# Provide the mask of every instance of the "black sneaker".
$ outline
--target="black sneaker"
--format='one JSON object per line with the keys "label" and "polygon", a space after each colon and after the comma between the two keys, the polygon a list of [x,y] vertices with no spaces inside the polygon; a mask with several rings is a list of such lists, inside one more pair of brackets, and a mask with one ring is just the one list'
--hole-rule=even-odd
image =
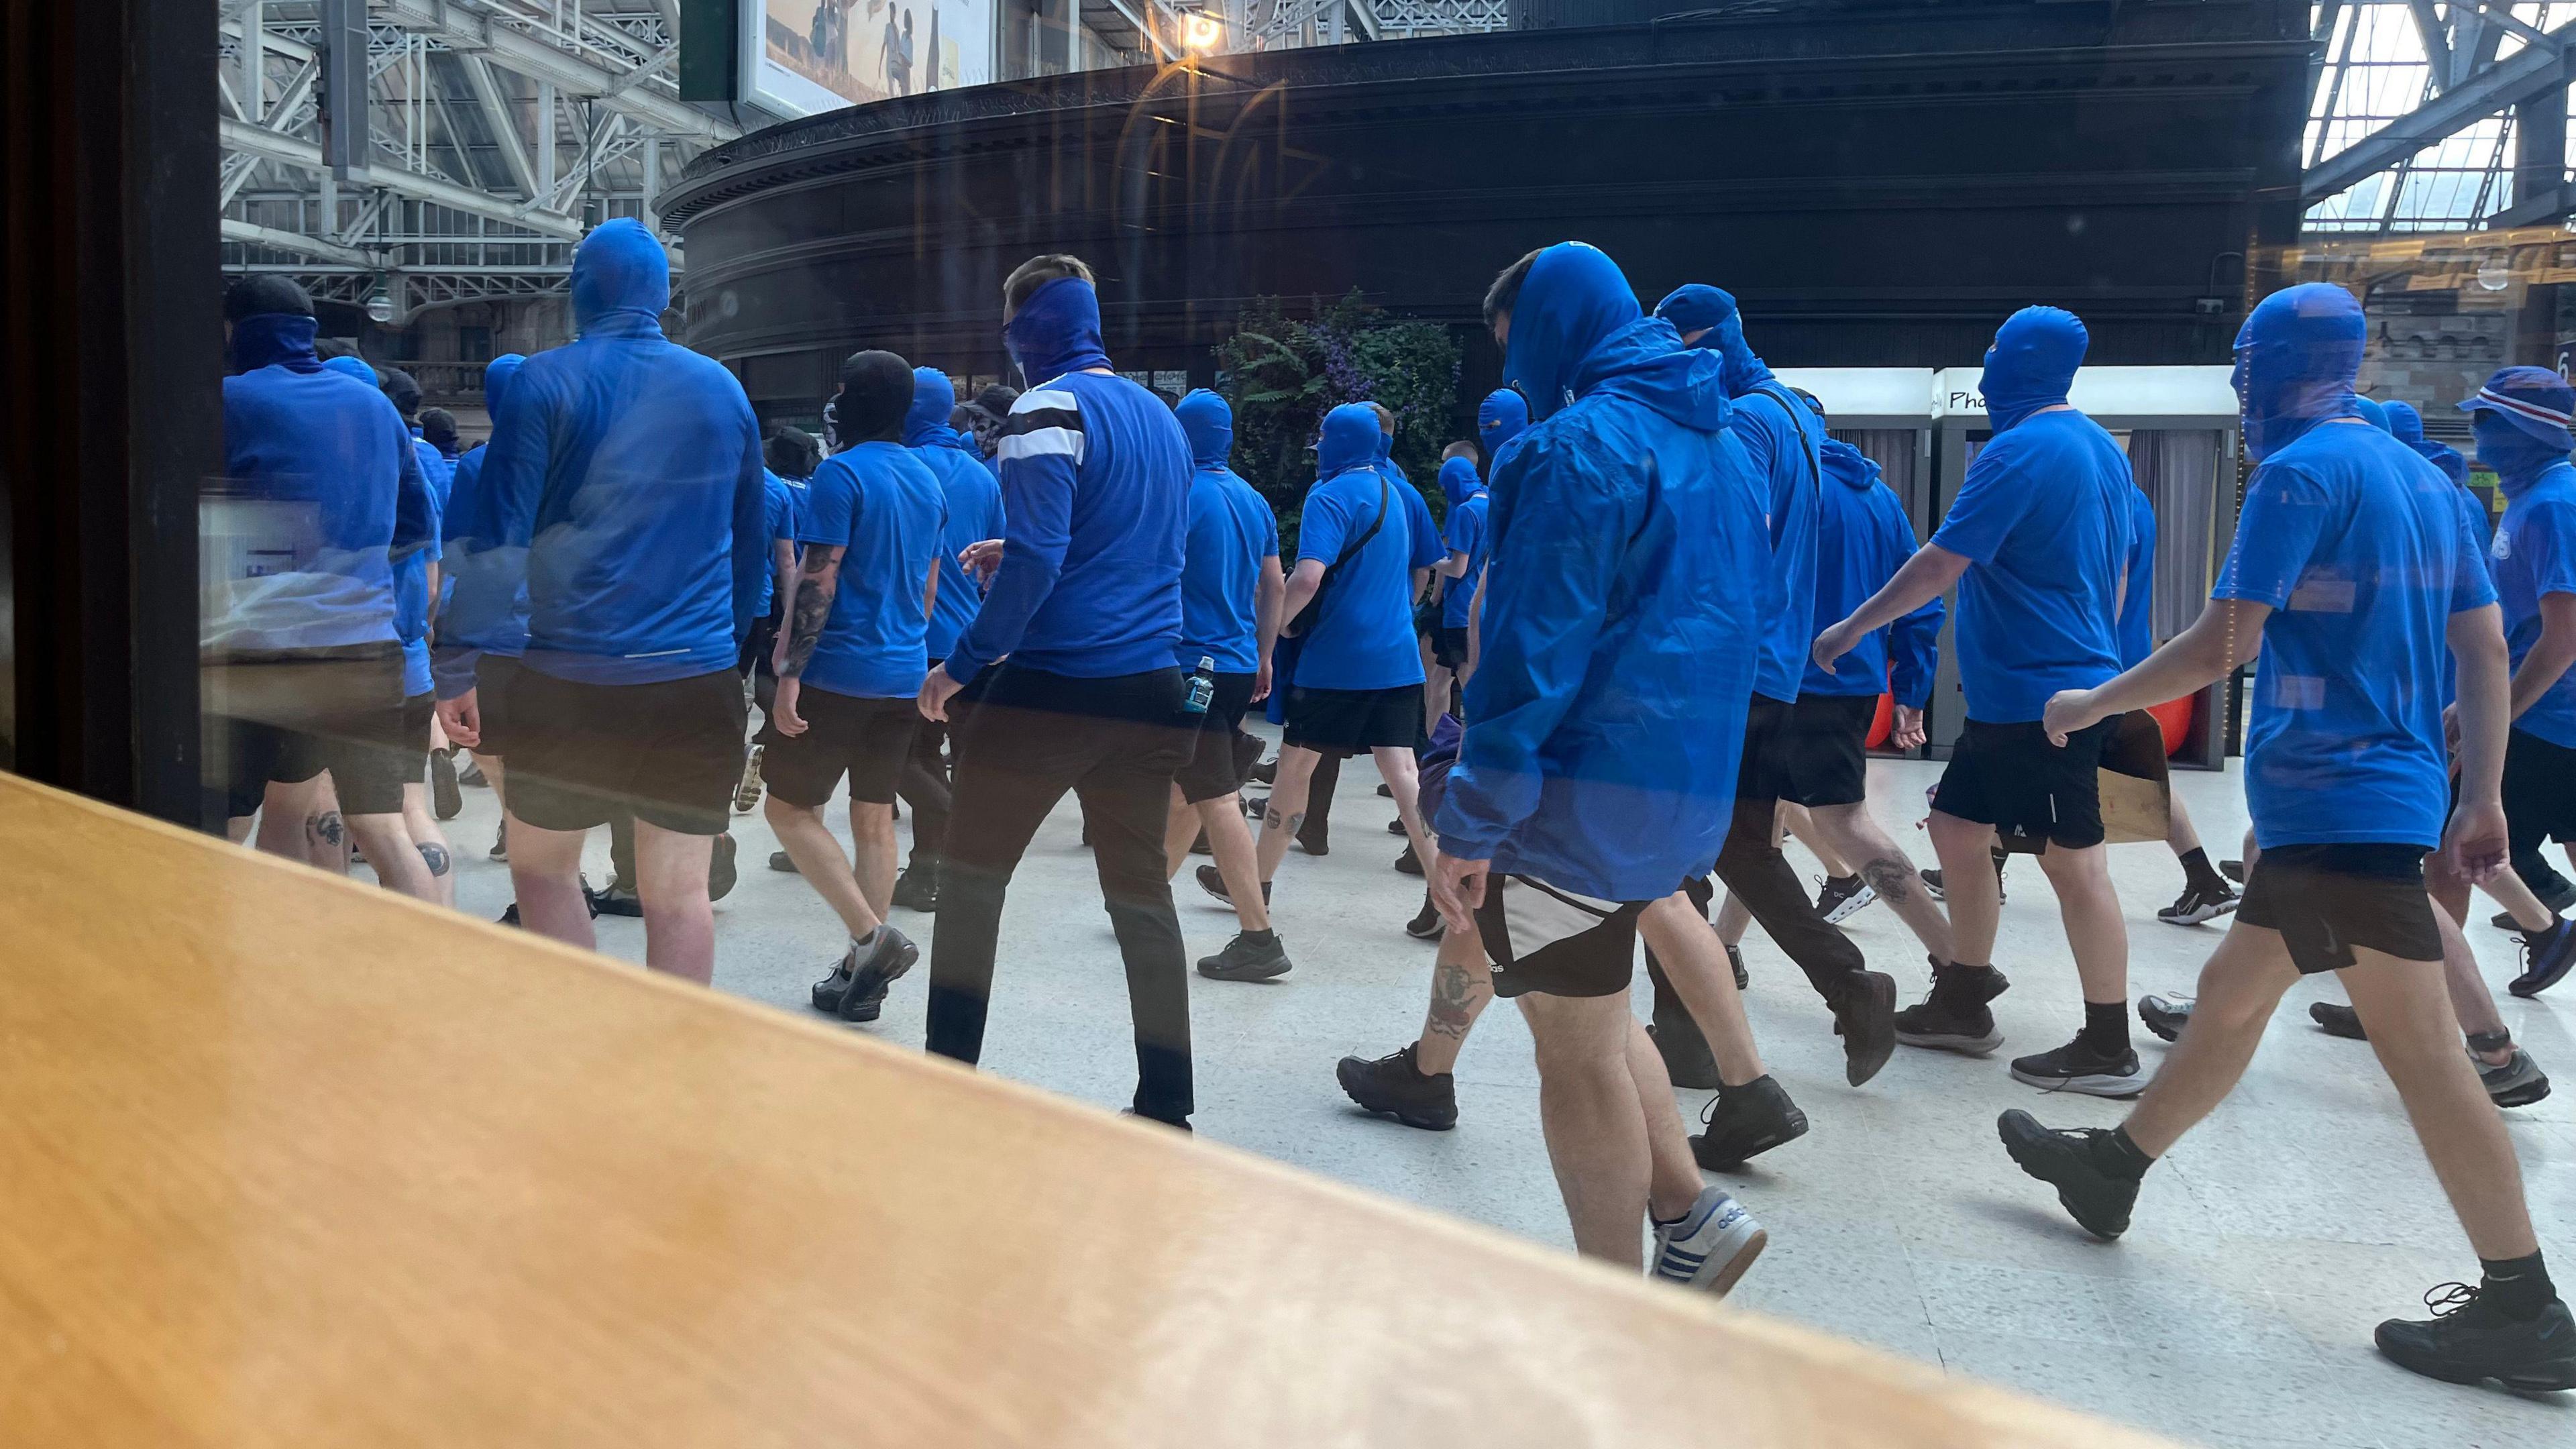
{"label": "black sneaker", "polygon": [[629,918],[640,918],[643,914],[638,895],[632,886],[613,882],[606,890],[597,892],[584,891],[594,914]]}
{"label": "black sneaker", "polygon": [[1319,857],[1329,855],[1329,838],[1328,825],[1311,817],[1301,826],[1295,837],[1295,843],[1308,854]]}
{"label": "black sneaker", "polygon": [[521,928],[522,924],[518,905],[514,900],[495,921],[499,924],[515,928]]}
{"label": "black sneaker", "polygon": [[1376,786],[1376,794],[1382,798],[1392,798],[1391,784],[1381,783]]}
{"label": "black sneaker", "polygon": [[429,761],[429,773],[435,818],[442,821],[451,820],[461,813],[462,803],[454,746],[446,750],[432,752]]}
{"label": "black sneaker", "polygon": [[1877,897],[1873,888],[1859,876],[1834,877],[1829,875],[1822,878],[1815,904],[1816,913],[1830,924],[1838,923],[1875,901]]}
{"label": "black sneaker", "polygon": [[1196,966],[1200,974],[1211,979],[1230,981],[1267,981],[1286,974],[1292,965],[1278,941],[1275,932],[1264,932],[1265,939],[1256,941],[1249,932],[1238,932],[1218,954],[1200,960]]}
{"label": "black sneaker", "polygon": [[1844,1043],[1847,1083],[1855,1087],[1867,1083],[1881,1070],[1892,1055],[1897,1042],[1895,982],[1887,973],[1863,970],[1850,975],[1833,1004],[1837,1030]]}
{"label": "black sneaker", "polygon": [[1409,1044],[1395,1054],[1374,1060],[1346,1056],[1337,1064],[1336,1077],[1343,1090],[1362,1109],[1374,1115],[1391,1116],[1400,1123],[1423,1130],[1444,1131],[1453,1128],[1457,1119],[1453,1074],[1422,1074],[1415,1064],[1416,1044]]}
{"label": "black sneaker", "polygon": [[[1219,870],[1214,865],[1203,865],[1196,868],[1195,878],[1206,893],[1229,907],[1233,904]],[[1262,882],[1261,891],[1265,906],[1271,901],[1273,882]]]}
{"label": "black sneaker", "polygon": [[2149,994],[2138,999],[2137,1010],[2141,1021],[2152,1034],[2166,1042],[2174,1042],[2190,1019],[2194,1001],[2190,996]]}
{"label": "black sneaker", "polygon": [[773,851],[769,859],[769,869],[773,871],[793,874],[798,873],[798,868],[788,853],[784,849]]}
{"label": "black sneaker", "polygon": [[1736,986],[1739,992],[1749,990],[1749,976],[1739,945],[1727,944],[1725,948]]}
{"label": "black sneaker", "polygon": [[900,874],[891,894],[890,903],[893,907],[926,913],[935,912],[938,902],[938,886],[936,872],[930,867],[917,865],[908,868]]}
{"label": "black sneaker", "polygon": [[1702,1168],[1721,1171],[1734,1169],[1760,1153],[1804,1135],[1809,1125],[1806,1117],[1772,1076],[1766,1075],[1740,1086],[1723,1088],[1702,1112],[1706,1131],[1689,1139],[1693,1155]]}
{"label": "black sneaker", "polygon": [[1990,966],[1974,968],[1935,963],[1931,990],[1924,1002],[1897,1012],[1894,1019],[1896,1040],[1907,1045],[1984,1057],[1999,1047],[2005,1038],[1996,1026],[1988,1004],[2009,988],[2008,978]]}
{"label": "black sneaker", "polygon": [[2115,1239],[2128,1229],[2140,1182],[2105,1170],[2097,1147],[2111,1137],[2108,1129],[2051,1130],[2024,1111],[2017,1109],[2001,1113],[1997,1123],[1999,1136],[2012,1159],[2028,1175],[2057,1188],[2060,1203],[2081,1227],[2104,1241]]}
{"label": "black sneaker", "polygon": [[2113,1054],[2099,1051],[2080,1035],[2059,1049],[2014,1059],[2009,1072],[2015,1080],[2051,1091],[2070,1091],[2111,1098],[2131,1098],[2143,1091],[2147,1083],[2134,1050],[2125,1046]]}
{"label": "black sneaker", "polygon": [[2424,1302],[2434,1315],[2430,1320],[2390,1320],[2379,1324],[2373,1338],[2380,1353],[2404,1369],[2441,1381],[2460,1384],[2496,1383],[2513,1392],[2543,1392],[2576,1389],[2576,1322],[2563,1299],[2554,1299],[2534,1320],[2514,1320],[2487,1302],[2477,1288],[2451,1282],[2426,1293]]}
{"label": "black sneaker", "polygon": [[1387,832],[1390,836],[1402,837],[1406,835],[1406,830],[1400,817],[1389,822]]}
{"label": "black sneaker", "polygon": [[1253,765],[1248,773],[1249,779],[1265,785],[1275,784],[1278,767],[1278,759],[1274,757],[1269,760]]}
{"label": "black sneaker", "polygon": [[2245,883],[2247,872],[2245,864],[2242,860],[2222,860],[2219,864],[2219,869],[2222,875],[2233,884],[2241,886]]}
{"label": "black sneaker", "polygon": [[1445,923],[1426,891],[1422,909],[1404,928],[1407,935],[1415,939],[1429,941],[1438,941],[1445,933]]}
{"label": "black sneaker", "polygon": [[708,888],[710,901],[719,901],[725,898],[738,882],[738,843],[728,834],[719,834],[712,843]]}
{"label": "black sneaker", "polygon": [[489,782],[476,762],[469,756],[457,772],[458,782],[462,787],[488,788]]}
{"label": "black sneaker", "polygon": [[2471,1059],[2490,1098],[2500,1108],[2513,1108],[2531,1105],[2547,1097],[2552,1089],[2549,1080],[2525,1050],[2515,1046],[2504,1064],[2488,1064],[2471,1052]]}
{"label": "black sneaker", "polygon": [[2563,980],[2576,965],[2576,921],[2560,917],[2548,931],[2517,935],[2523,955],[2525,969],[2508,984],[2509,994],[2523,998],[2534,997]]}
{"label": "black sneaker", "polygon": [[1419,878],[1425,875],[1424,867],[1409,842],[1394,863],[1394,868],[1398,873]]}
{"label": "black sneaker", "polygon": [[[855,964],[852,980],[840,1004],[840,1019],[854,1024],[878,1020],[892,982],[902,977],[919,959],[919,948],[904,933],[889,924],[881,924],[876,932],[872,950]],[[854,943],[851,955],[858,954]]]}
{"label": "black sneaker", "polygon": [[2309,1013],[2313,1021],[2329,1035],[2356,1041],[2367,1040],[2366,1032],[2355,1010],[2347,1004],[2321,1001],[2310,1004]]}
{"label": "black sneaker", "polygon": [[1936,902],[1946,902],[1942,872],[1937,867],[1918,870],[1918,876],[1927,894]]}
{"label": "black sneaker", "polygon": [[1669,990],[1655,994],[1647,1033],[1664,1061],[1669,1081],[1674,1087],[1695,1090],[1715,1090],[1723,1086],[1718,1066],[1701,1029],[1689,1013],[1677,991]]}
{"label": "black sneaker", "polygon": [[2239,903],[2237,893],[2220,881],[2214,894],[2202,885],[2188,885],[2173,905],[2157,911],[2157,920],[2179,926],[2196,926],[2233,912]]}
{"label": "black sneaker", "polygon": [[814,1009],[832,1015],[838,1015],[855,978],[856,953],[854,948],[840,959],[826,978],[813,984],[811,990],[811,1003]]}

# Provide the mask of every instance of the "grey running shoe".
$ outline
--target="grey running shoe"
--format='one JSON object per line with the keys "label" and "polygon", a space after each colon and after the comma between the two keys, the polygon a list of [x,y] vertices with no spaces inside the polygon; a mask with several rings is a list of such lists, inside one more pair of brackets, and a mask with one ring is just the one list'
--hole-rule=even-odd
{"label": "grey running shoe", "polygon": [[879,1017],[893,981],[901,978],[919,959],[919,948],[903,932],[889,924],[881,924],[875,933],[871,949],[861,956],[854,941],[851,952],[854,962],[851,983],[840,1005],[840,1016],[845,1022],[860,1023],[874,1021]]}
{"label": "grey running shoe", "polygon": [[2552,1089],[2549,1080],[2525,1050],[2516,1046],[2507,1061],[2499,1065],[2489,1065],[2471,1053],[2471,1059],[2488,1094],[2498,1108],[2511,1108],[2530,1105],[2547,1097]]}
{"label": "grey running shoe", "polygon": [[2125,1047],[2116,1053],[2099,1052],[2080,1035],[2059,1049],[2014,1059],[2009,1072],[2015,1080],[2051,1091],[2069,1091],[2110,1098],[2132,1098],[2143,1091],[2149,1078],[2142,1073],[2136,1051]]}
{"label": "grey running shoe", "polygon": [[2194,1001],[2190,996],[2149,994],[2141,997],[2137,1004],[2138,1015],[2149,1031],[2163,1041],[2174,1042],[2190,1019]]}

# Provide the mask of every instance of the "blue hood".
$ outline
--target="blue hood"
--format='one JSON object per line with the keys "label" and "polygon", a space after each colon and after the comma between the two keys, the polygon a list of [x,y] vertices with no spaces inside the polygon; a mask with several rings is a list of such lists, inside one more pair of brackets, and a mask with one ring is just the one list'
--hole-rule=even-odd
{"label": "blue hood", "polygon": [[1005,344],[1022,371],[1028,387],[1035,388],[1071,372],[1110,365],[1103,340],[1097,294],[1092,284],[1070,277],[1052,280],[1037,289],[1003,328]]}
{"label": "blue hood", "polygon": [[1691,346],[1717,353],[1723,362],[1723,382],[1730,397],[1739,397],[1773,378],[1773,374],[1745,341],[1739,307],[1730,293],[1706,284],[1687,284],[1666,297],[1656,308],[1656,314],[1672,324],[1680,334],[1703,333]]}
{"label": "blue hood", "polygon": [[1528,401],[1519,393],[1507,386],[1490,392],[1479,405],[1477,420],[1479,436],[1489,462],[1501,448],[1517,437],[1527,428],[1530,416]]}
{"label": "blue hood", "polygon": [[2499,486],[2510,498],[2519,494],[2538,478],[2543,469],[2568,458],[2568,450],[2531,435],[2505,414],[2481,409],[2471,416],[2478,460],[2497,473]]}
{"label": "blue hood", "polygon": [[2236,340],[2234,384],[2240,402],[2247,452],[2258,462],[2330,418],[2362,416],[2354,389],[2368,330],[2362,308],[2347,289],[2328,283],[2308,283],[2287,288],[2263,299],[2248,316]]}
{"label": "blue hood", "polygon": [[484,375],[484,399],[487,414],[497,428],[501,406],[526,358],[522,354],[510,353],[495,357],[486,365]]}
{"label": "blue hood", "polygon": [[659,318],[670,302],[669,261],[661,244],[639,222],[621,217],[596,227],[578,244],[572,264],[570,286],[576,331],[585,335],[595,331],[659,331]]}
{"label": "blue hood", "polygon": [[325,369],[340,373],[371,386],[377,386],[375,371],[362,360],[353,356],[343,355],[324,360],[321,364]]}
{"label": "blue hood", "polygon": [[1225,467],[1229,461],[1233,438],[1231,408],[1222,396],[1206,389],[1197,389],[1184,396],[1174,410],[1189,441],[1194,466],[1202,469]]}
{"label": "blue hood", "polygon": [[1322,421],[1317,448],[1319,469],[1318,480],[1327,480],[1351,469],[1372,467],[1378,458],[1378,444],[1382,436],[1374,411],[1365,404],[1348,403],[1333,408]]}
{"label": "blue hood", "polygon": [[2393,432],[2393,425],[2383,405],[2365,396],[2355,397],[2356,413],[2366,422],[2384,432]]}
{"label": "blue hood", "polygon": [[2420,450],[2426,442],[2421,415],[2410,403],[2393,400],[2380,405],[2388,430],[2400,441]]}
{"label": "blue hood", "polygon": [[1980,386],[1991,427],[1999,434],[2042,409],[2066,403],[2071,383],[2084,358],[2090,338],[2078,317],[2059,308],[2032,306],[2015,313],[2003,323],[1985,357]]}
{"label": "blue hood", "polygon": [[1439,473],[1439,483],[1449,504],[1453,508],[1465,502],[1482,486],[1474,464],[1464,457],[1452,457],[1442,463]]}
{"label": "blue hood", "polygon": [[1542,249],[1528,273],[1511,316],[1504,368],[1506,381],[1526,398],[1532,421],[1544,420],[1580,394],[1584,365],[1603,342],[1638,321],[1642,312],[1620,269],[1606,254],[1583,242],[1565,242]]}
{"label": "blue hood", "polygon": [[1848,443],[1828,437],[1819,449],[1823,475],[1853,489],[1865,491],[1874,486],[1882,474],[1879,465]]}
{"label": "blue hood", "polygon": [[314,347],[318,324],[316,318],[306,314],[264,313],[247,316],[234,324],[231,343],[235,369],[243,373],[272,365],[282,365],[296,372],[314,372],[322,368]]}
{"label": "blue hood", "polygon": [[936,445],[964,446],[964,438],[947,422],[955,407],[954,387],[948,376],[937,368],[915,368],[913,397],[904,422],[903,443],[909,448]]}

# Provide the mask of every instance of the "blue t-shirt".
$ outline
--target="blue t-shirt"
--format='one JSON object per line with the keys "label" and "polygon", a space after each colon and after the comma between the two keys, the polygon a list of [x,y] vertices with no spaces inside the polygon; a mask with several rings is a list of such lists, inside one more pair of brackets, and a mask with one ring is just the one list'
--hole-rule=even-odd
{"label": "blue t-shirt", "polygon": [[876,441],[857,445],[825,461],[811,479],[809,504],[797,531],[801,543],[844,547],[835,596],[804,678],[806,685],[857,698],[904,698],[917,694],[927,673],[925,590],[941,546],[947,513],[941,488],[926,466],[899,443]]}
{"label": "blue t-shirt", "polygon": [[1768,617],[1754,691],[1779,702],[1795,702],[1812,653],[1817,546],[1816,525],[1820,502],[1822,425],[1813,412],[1772,382],[1737,397],[1729,425],[1763,481],[1772,555]]}
{"label": "blue t-shirt", "polygon": [[929,628],[928,649],[932,661],[944,661],[976,617],[983,602],[983,585],[959,563],[959,555],[973,543],[1004,537],[1005,521],[1001,489],[990,467],[970,449],[942,443],[914,445],[912,451],[939,480],[949,513],[941,544],[940,579]]}
{"label": "blue t-shirt", "polygon": [[2245,789],[2259,845],[2378,842],[2431,847],[2439,842],[2448,810],[2448,768],[2441,717],[2449,616],[2495,602],[2495,594],[2476,557],[2474,534],[2438,468],[2367,423],[2326,422],[2270,456],[2250,479],[2233,544],[2212,597],[2264,603],[2274,610],[2266,622],[2246,737]]}
{"label": "blue t-shirt", "polygon": [[1411,526],[1402,502],[1409,494],[1419,506],[1419,491],[1391,482],[1373,467],[1353,467],[1310,488],[1301,515],[1299,559],[1317,559],[1327,567],[1379,517],[1382,497],[1390,515],[1361,551],[1330,578],[1316,625],[1303,637],[1293,682],[1297,687],[1345,690],[1383,689],[1425,682],[1412,622],[1410,579],[1422,537],[1439,542],[1426,523],[1418,534]]}
{"label": "blue t-shirt", "polygon": [[1276,520],[1269,506],[1247,482],[1222,465],[1195,470],[1188,495],[1188,528],[1182,586],[1183,625],[1175,662],[1184,670],[1194,669],[1202,656],[1212,658],[1217,672],[1254,673],[1259,668],[1258,589],[1264,559],[1275,559],[1279,551]]}
{"label": "blue t-shirt", "polygon": [[[2555,593],[2576,594],[2576,467],[2561,461],[2546,468],[2530,486],[2509,497],[2491,546],[2492,574],[2513,664],[2518,669],[2543,633],[2539,607],[2544,596]],[[2570,668],[2513,723],[2513,727],[2564,748],[2576,748],[2576,668]]]}
{"label": "blue t-shirt", "polygon": [[2151,612],[2157,526],[2153,505],[2142,489],[2131,488],[2131,547],[2128,555],[2126,593],[2119,613],[2118,634],[2121,667],[2124,671],[2145,660],[2153,651]]}
{"label": "blue t-shirt", "polygon": [[1424,569],[1433,567],[1446,558],[1447,547],[1437,524],[1432,520],[1423,493],[1389,462],[1379,466],[1390,475],[1392,498],[1403,506],[1411,540],[1409,569]]}
{"label": "blue t-shirt", "polygon": [[1960,581],[1955,646],[1970,719],[1995,724],[2038,721],[2055,692],[2098,685],[2120,672],[2116,590],[2130,551],[2130,494],[2137,492],[2126,456],[2109,434],[2079,412],[2070,409],[2036,414],[1993,438],[1977,455],[1932,542],[1973,562]]}
{"label": "blue t-shirt", "polygon": [[1474,592],[1485,565],[1487,548],[1487,524],[1490,506],[1490,496],[1481,489],[1450,511],[1447,541],[1448,551],[1468,556],[1465,574],[1446,581],[1442,618],[1445,628],[1463,628],[1468,625]]}
{"label": "blue t-shirt", "polygon": [[[783,540],[793,544],[797,536],[798,511],[796,485],[771,471],[764,469],[764,498],[766,513],[767,536],[774,541]],[[765,618],[775,605],[776,571],[774,563],[764,578],[757,614]]]}

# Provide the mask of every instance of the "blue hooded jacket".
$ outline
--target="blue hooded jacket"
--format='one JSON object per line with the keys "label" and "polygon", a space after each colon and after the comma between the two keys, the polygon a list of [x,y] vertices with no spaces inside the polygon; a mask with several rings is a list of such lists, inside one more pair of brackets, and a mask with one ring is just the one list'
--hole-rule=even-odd
{"label": "blue hooded jacket", "polygon": [[512,383],[484,461],[475,509],[451,530],[451,558],[459,578],[452,610],[471,621],[505,614],[524,583],[530,624],[524,666],[565,680],[637,686],[733,669],[772,564],[764,469],[757,422],[740,385],[721,364],[666,340],[658,318],[669,302],[668,261],[660,243],[637,222],[619,218],[592,230],[575,251],[570,285],[578,340],[527,360]]}
{"label": "blue hooded jacket", "polygon": [[926,640],[928,659],[944,660],[979,611],[982,599],[982,585],[959,563],[959,555],[973,543],[1004,536],[1002,495],[997,479],[970,442],[947,421],[955,408],[953,384],[938,368],[916,367],[913,400],[905,421],[904,443],[939,481],[947,506],[947,522],[941,542],[940,574]]}
{"label": "blue hooded jacket", "polygon": [[1454,629],[1467,627],[1474,593],[1486,561],[1490,500],[1472,462],[1455,456],[1443,462],[1439,479],[1449,505],[1444,538],[1449,552],[1467,554],[1466,572],[1461,576],[1444,579],[1442,626]]}
{"label": "blue hooded jacket", "polygon": [[1659,305],[1657,313],[1683,333],[1700,334],[1693,346],[1716,353],[1722,362],[1722,379],[1734,404],[1730,422],[1752,463],[1767,479],[1766,510],[1772,546],[1771,601],[1756,691],[1777,702],[1794,702],[1806,673],[1813,642],[1818,510],[1822,499],[1821,449],[1826,437],[1821,419],[1781,385],[1744,339],[1739,310],[1730,293],[1701,283],[1679,288]]}
{"label": "blue hooded jacket", "polygon": [[1211,659],[1219,673],[1252,673],[1260,667],[1259,598],[1264,563],[1280,553],[1275,514],[1258,492],[1228,467],[1233,437],[1230,405],[1213,391],[1195,390],[1181,399],[1174,412],[1190,440],[1194,469],[1189,488],[1182,633],[1175,663],[1192,670],[1202,656]]}
{"label": "blue hooded jacket", "polygon": [[976,618],[945,660],[949,677],[965,685],[1005,653],[1019,667],[1074,677],[1105,678],[1171,668],[1179,637],[1190,451],[1181,426],[1160,398],[1132,381],[1088,368],[1107,368],[1095,290],[1077,278],[1056,278],[1037,289],[1004,328],[1006,341],[1031,385],[1014,404],[996,453],[1006,522],[1002,560]]}
{"label": "blue hooded jacket", "polygon": [[[524,653],[527,636],[527,609],[524,579],[518,584],[510,608],[477,621],[454,610],[456,571],[454,558],[448,559],[438,615],[438,647],[433,650],[433,671],[437,695],[443,699],[458,697],[477,686],[476,660],[484,653],[516,659]],[[481,507],[483,467],[489,451],[488,442],[475,445],[458,458],[450,482],[448,504],[442,515],[442,558],[457,554],[459,523]],[[492,359],[484,369],[484,406],[496,429],[511,384],[527,359],[511,352]]]}
{"label": "blue hooded jacket", "polygon": [[1435,820],[1443,851],[1601,900],[1653,901],[1711,869],[1729,825],[1760,634],[1769,551],[1759,479],[1728,424],[1730,407],[1717,356],[1683,348],[1670,323],[1643,317],[1620,269],[1597,249],[1571,242],[1546,249],[1533,265],[1512,315],[1505,373],[1530,397],[1556,403],[1503,458],[1491,485],[1490,539],[1480,667],[1467,686],[1467,731]]}
{"label": "blue hooded jacket", "polygon": [[398,641],[395,567],[435,536],[435,505],[406,426],[368,372],[366,382],[324,365],[315,353],[316,322],[312,316],[275,313],[240,318],[231,338],[236,372],[222,380],[226,477],[213,499],[225,564],[206,579],[201,645],[209,655],[237,657]]}
{"label": "blue hooded jacket", "polygon": [[[1849,444],[1829,438],[1823,448],[1824,474],[1831,485],[1824,490],[1819,516],[1814,618],[1842,619],[1879,590],[1916,550],[1916,540],[1902,502],[1882,480],[1879,466]],[[1801,693],[1845,698],[1891,692],[1896,703],[1920,711],[1932,692],[1944,606],[1938,597],[1863,639],[1828,672],[1809,660]]]}

